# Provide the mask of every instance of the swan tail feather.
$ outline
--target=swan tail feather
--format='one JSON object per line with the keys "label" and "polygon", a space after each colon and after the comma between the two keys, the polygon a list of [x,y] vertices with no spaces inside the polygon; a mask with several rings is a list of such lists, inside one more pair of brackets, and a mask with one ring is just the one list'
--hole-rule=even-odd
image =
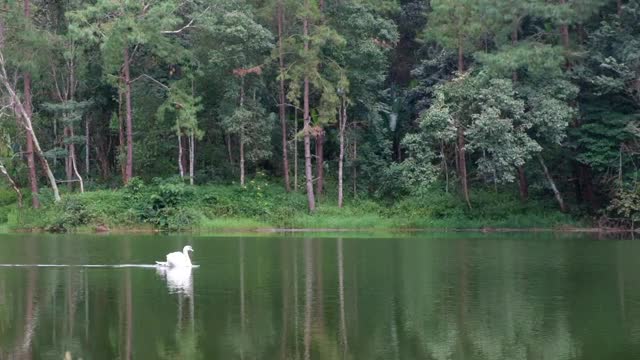
{"label": "swan tail feather", "polygon": [[169,262],[164,262],[156,261],[156,265],[161,266],[169,266],[168,263]]}

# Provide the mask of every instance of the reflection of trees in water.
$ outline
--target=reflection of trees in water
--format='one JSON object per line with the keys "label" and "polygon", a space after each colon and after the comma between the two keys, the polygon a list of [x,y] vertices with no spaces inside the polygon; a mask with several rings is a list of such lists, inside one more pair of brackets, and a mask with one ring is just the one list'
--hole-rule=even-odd
{"label": "reflection of trees in water", "polygon": [[164,342],[158,343],[158,359],[183,359],[197,360],[203,358],[198,345],[198,338],[195,321],[195,298],[186,293],[178,292],[175,295],[178,299],[177,317],[174,336],[175,346],[168,347]]}
{"label": "reflection of trees in water", "polygon": [[[0,319],[3,313],[12,314],[8,325],[17,331],[12,338],[0,327],[0,359],[64,358],[65,353],[74,354],[81,353],[83,348],[82,342],[74,333],[78,305],[85,297],[87,284],[82,274],[71,269],[45,272],[45,276],[40,276],[41,272],[35,268],[29,268],[22,271],[17,271],[8,274],[9,281],[5,278],[0,279],[4,289],[0,293],[0,298],[10,289],[9,293],[14,295],[0,302]],[[28,263],[37,263],[41,249],[38,240],[27,236],[22,242]],[[38,343],[38,353],[34,354],[34,343]],[[41,334],[46,333],[46,338]]]}
{"label": "reflection of trees in water", "polygon": [[[339,264],[337,269],[329,269],[324,267],[322,247],[327,242],[320,239],[305,239],[305,252],[304,256],[305,262],[305,359],[342,359],[347,357],[346,348],[340,344],[348,335],[340,336],[340,326],[346,327],[346,317],[345,323],[329,327],[326,315],[327,310],[334,310],[335,303],[331,305],[331,309],[325,308],[325,295],[338,300],[338,311],[331,311],[335,318],[331,319],[331,324],[340,324],[340,299]],[[332,285],[330,294],[325,291],[325,276],[321,273],[332,274],[328,279]]]}
{"label": "reflection of trees in water", "polygon": [[[163,269],[165,278],[169,292],[173,296],[177,298],[177,316],[174,336],[175,346],[168,346],[163,342],[159,342],[157,346],[159,359],[189,359],[197,360],[203,358],[198,345],[198,337],[196,329],[195,300],[194,285],[192,275],[192,269]],[[178,271],[172,273],[171,270]]]}
{"label": "reflection of trees in water", "polygon": [[[557,290],[554,282],[566,283],[562,254],[549,252],[547,260],[556,279],[548,279],[544,284],[537,282],[535,278],[530,281],[523,275],[530,269],[525,269],[522,264],[527,261],[527,254],[520,253],[512,244],[504,243],[496,251],[495,260],[485,266],[495,268],[499,271],[478,271],[479,283],[483,284],[482,290],[475,292],[474,311],[467,327],[472,347],[486,359],[506,358],[515,360],[532,358],[561,360],[577,358],[578,345],[569,330],[567,302],[560,300],[550,302],[542,302],[548,298],[553,298]],[[500,274],[508,274],[495,278],[490,278]]]}
{"label": "reflection of trees in water", "polygon": [[[220,290],[216,295],[200,291],[197,315],[191,292],[167,291],[167,284],[154,275],[157,283],[142,290],[137,288],[154,270],[13,269],[0,272],[0,359],[64,358],[66,352],[74,359],[98,353],[104,358],[137,358],[149,355],[161,359],[279,359],[283,360],[356,359],[572,359],[586,353],[595,358],[607,358],[614,347],[640,341],[639,293],[635,290],[637,259],[628,242],[619,244],[603,255],[583,250],[581,244],[548,242],[539,247],[522,246],[517,242],[493,241],[400,241],[282,238],[279,243],[249,239],[224,244],[233,256],[226,264],[215,269],[215,278],[201,279]],[[128,249],[118,248],[117,258],[128,258]],[[605,340],[598,339],[594,327],[609,335]],[[604,340],[610,347],[594,350]],[[590,263],[601,268],[578,268]],[[575,256],[593,256],[589,259],[574,260]],[[600,307],[607,308],[601,314],[592,312]],[[26,352],[17,352],[27,342]],[[166,295],[149,294],[150,289]],[[615,260],[617,266],[605,270]],[[27,329],[35,329],[30,339]]]}
{"label": "reflection of trees in water", "polygon": [[261,281],[268,281],[270,268],[260,268],[261,263],[247,263],[246,255],[245,239],[240,238],[238,242],[238,304],[237,321],[228,320],[228,325],[226,330],[225,343],[231,346],[234,358],[243,359],[258,359],[269,358],[268,351],[273,349],[273,346],[276,342],[276,331],[271,305],[274,305],[271,292],[259,291],[264,285]]}
{"label": "reflection of trees in water", "polygon": [[339,332],[341,336],[342,358],[345,359],[347,355],[348,351],[348,339],[345,306],[344,272],[344,262],[343,239],[338,237],[337,242],[338,285],[339,292],[340,324],[340,328]]}
{"label": "reflection of trees in water", "polygon": [[[546,302],[546,297],[554,297],[560,286],[567,280],[560,270],[566,268],[562,263],[563,254],[549,254],[548,262],[555,272],[556,278],[543,281],[525,276],[526,272],[531,270],[526,264],[528,254],[507,243],[499,243],[498,247],[488,241],[482,244],[482,251],[463,243],[457,247],[437,249],[438,243],[419,244],[421,250],[411,247],[403,249],[403,291],[405,348],[412,348],[411,344],[415,344],[412,354],[404,358],[457,359],[469,358],[478,359],[572,359],[577,357],[578,345],[571,335],[567,313],[569,305],[563,301]],[[417,263],[425,264],[416,269]]]}

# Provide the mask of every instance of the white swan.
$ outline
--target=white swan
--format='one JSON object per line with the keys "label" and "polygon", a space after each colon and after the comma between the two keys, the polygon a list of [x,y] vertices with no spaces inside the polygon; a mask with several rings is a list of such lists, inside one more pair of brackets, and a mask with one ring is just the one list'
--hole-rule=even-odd
{"label": "white swan", "polygon": [[189,251],[193,252],[195,250],[190,246],[188,245],[184,247],[182,252],[175,252],[171,253],[166,256],[166,262],[155,261],[158,266],[174,268],[175,267],[186,267],[191,268],[192,264],[189,255]]}

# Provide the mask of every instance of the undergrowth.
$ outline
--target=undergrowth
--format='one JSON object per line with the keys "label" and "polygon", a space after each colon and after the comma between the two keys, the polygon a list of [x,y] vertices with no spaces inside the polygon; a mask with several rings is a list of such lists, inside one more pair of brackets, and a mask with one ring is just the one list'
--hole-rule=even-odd
{"label": "undergrowth", "polygon": [[147,184],[134,177],[125,188],[114,190],[97,190],[84,193],[65,194],[61,202],[54,203],[46,191],[40,194],[43,208],[35,210],[26,206],[19,210],[15,203],[15,196],[0,193],[0,230],[34,229],[55,232],[64,232],[105,227],[113,229],[133,229],[148,228],[164,231],[212,231],[222,229],[290,228],[326,229],[453,228],[507,227],[512,228],[551,227],[568,225],[579,226],[583,223],[555,209],[553,202],[533,200],[523,203],[511,192],[475,191],[470,208],[457,195],[440,191],[393,200],[348,198],[343,209],[338,208],[334,194],[330,192],[322,197],[316,212],[312,215],[307,212],[306,196],[299,192],[286,193],[280,184],[261,179],[250,180],[245,187],[234,185],[214,185],[190,186],[177,179],[157,179]]}

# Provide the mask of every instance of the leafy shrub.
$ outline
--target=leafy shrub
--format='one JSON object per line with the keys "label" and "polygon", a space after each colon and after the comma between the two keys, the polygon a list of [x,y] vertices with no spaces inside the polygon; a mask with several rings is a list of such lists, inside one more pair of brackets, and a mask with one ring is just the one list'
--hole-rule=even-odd
{"label": "leafy shrub", "polygon": [[6,189],[0,188],[0,206],[3,206],[13,204],[17,202],[17,197],[16,193],[8,189]]}
{"label": "leafy shrub", "polygon": [[8,222],[8,216],[10,212],[14,209],[14,206],[10,205],[5,205],[7,206],[0,206],[0,224],[3,224]]}
{"label": "leafy shrub", "polygon": [[145,188],[145,186],[144,182],[141,178],[137,177],[132,177],[129,181],[124,187],[124,189],[125,193],[129,195],[134,197],[141,194]]}
{"label": "leafy shrub", "polygon": [[633,222],[640,220],[640,192],[636,189],[622,189],[617,192],[607,210],[618,216],[622,217],[627,220]]}
{"label": "leafy shrub", "polygon": [[46,229],[52,232],[66,232],[75,227],[87,225],[91,222],[92,217],[86,206],[79,197],[70,195],[71,196],[65,196],[58,204],[54,205],[51,212],[52,216]]}

